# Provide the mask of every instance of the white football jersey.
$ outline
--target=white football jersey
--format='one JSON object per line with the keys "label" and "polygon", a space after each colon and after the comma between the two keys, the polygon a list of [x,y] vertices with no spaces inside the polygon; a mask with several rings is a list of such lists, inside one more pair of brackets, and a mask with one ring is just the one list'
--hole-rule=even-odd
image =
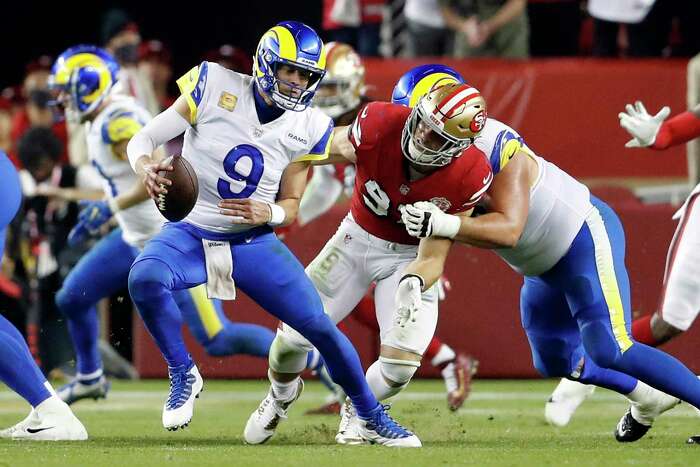
{"label": "white football jersey", "polygon": [[591,203],[589,189],[552,163],[538,156],[528,147],[518,133],[507,125],[495,119],[489,118],[475,144],[489,157],[494,175],[498,174],[518,151],[524,152],[538,164],[538,177],[530,189],[530,197],[528,217],[524,229],[516,246],[512,248],[495,250],[514,270],[526,275],[539,275],[550,269],[565,255],[593,207]]}
{"label": "white football jersey", "polygon": [[[113,198],[124,192],[131,190],[134,185],[140,182],[130,165],[128,159],[119,157],[113,153],[111,141],[122,139],[117,134],[134,121],[142,127],[151,119],[151,115],[132,98],[120,96],[113,96],[110,102],[89,125],[87,136],[87,143],[88,155],[91,163],[100,175],[103,189],[107,197]],[[154,202],[148,199],[128,209],[117,212],[115,216],[122,231],[123,238],[126,243],[141,248],[145,243],[149,239],[159,231],[165,219],[158,211]]]}
{"label": "white football jersey", "polygon": [[231,71],[215,63],[204,62],[176,81],[190,108],[190,128],[185,132],[183,154],[193,167],[197,175],[199,184],[199,196],[195,206],[185,221],[203,229],[216,232],[237,232],[250,229],[249,225],[233,224],[231,217],[220,214],[219,201],[230,198],[249,198],[271,203],[275,203],[282,173],[290,162],[305,160],[319,160],[328,157],[333,127],[333,121],[317,109],[309,108],[301,112],[286,111],[279,118],[261,125],[256,111],[253,92],[254,82],[252,77]]}

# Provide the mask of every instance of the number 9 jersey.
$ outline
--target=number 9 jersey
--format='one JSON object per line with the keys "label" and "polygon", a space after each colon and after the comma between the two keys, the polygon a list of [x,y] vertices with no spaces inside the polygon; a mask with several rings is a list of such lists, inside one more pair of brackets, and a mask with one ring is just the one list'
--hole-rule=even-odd
{"label": "number 9 jersey", "polygon": [[212,62],[203,62],[178,79],[177,83],[189,106],[191,127],[185,132],[183,155],[193,166],[199,181],[199,198],[185,221],[205,230],[230,233],[251,229],[249,225],[232,224],[230,217],[221,214],[217,204],[223,199],[236,198],[249,198],[270,203],[275,203],[282,174],[290,162],[320,160],[328,157],[333,127],[333,121],[317,109],[308,108],[300,112],[286,111],[278,118],[265,124],[260,123],[254,101],[254,83],[252,77],[234,72]]}

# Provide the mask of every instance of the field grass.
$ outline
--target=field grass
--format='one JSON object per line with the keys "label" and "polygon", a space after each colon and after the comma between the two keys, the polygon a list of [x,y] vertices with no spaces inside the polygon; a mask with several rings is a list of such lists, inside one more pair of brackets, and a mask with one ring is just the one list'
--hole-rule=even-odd
{"label": "field grass", "polygon": [[[304,416],[303,411],[321,402],[325,394],[318,383],[310,382],[301,398],[291,410],[290,419],[281,424],[277,435],[263,447],[243,445],[242,432],[245,422],[267,390],[267,384],[261,381],[208,381],[197,405],[193,423],[185,431],[167,432],[160,426],[160,411],[167,387],[165,380],[115,384],[107,402],[81,401],[73,407],[89,431],[90,440],[82,443],[35,443],[0,440],[0,466],[110,466],[114,465],[147,466],[216,465],[245,466],[445,466],[452,465],[557,466],[700,465],[700,448],[684,444],[688,435],[700,433],[700,420],[690,408],[682,405],[660,418],[647,436],[637,443],[623,445],[614,440],[612,430],[627,406],[623,398],[602,389],[583,405],[570,425],[562,429],[554,429],[543,422],[543,405],[556,381],[478,381],[468,404],[455,414],[447,410],[441,381],[416,381],[394,404],[392,414],[421,437],[424,447],[417,450],[398,450],[374,446],[346,447],[333,444],[338,419],[328,416]],[[27,415],[26,403],[3,387],[0,391],[0,426],[9,426]]]}

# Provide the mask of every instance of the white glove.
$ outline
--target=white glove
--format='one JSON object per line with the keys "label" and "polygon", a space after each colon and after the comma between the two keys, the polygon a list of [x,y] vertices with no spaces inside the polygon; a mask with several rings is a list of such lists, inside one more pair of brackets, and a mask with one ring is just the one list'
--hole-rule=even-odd
{"label": "white glove", "polygon": [[422,280],[416,275],[406,275],[400,281],[395,296],[396,317],[395,322],[399,327],[404,327],[409,323],[416,321],[415,315],[419,308],[422,298],[421,299]]}
{"label": "white glove", "polygon": [[624,146],[630,148],[641,147],[648,147],[654,144],[656,137],[663,122],[670,115],[670,108],[666,105],[654,116],[649,115],[642,102],[636,101],[634,105],[628,104],[625,106],[626,112],[619,113],[620,125],[633,137]]}
{"label": "white glove", "polygon": [[401,211],[402,215],[402,220],[408,233],[414,237],[421,238],[433,236],[452,238],[458,233],[461,223],[461,221],[459,217],[445,213],[432,203],[423,201],[404,206]]}

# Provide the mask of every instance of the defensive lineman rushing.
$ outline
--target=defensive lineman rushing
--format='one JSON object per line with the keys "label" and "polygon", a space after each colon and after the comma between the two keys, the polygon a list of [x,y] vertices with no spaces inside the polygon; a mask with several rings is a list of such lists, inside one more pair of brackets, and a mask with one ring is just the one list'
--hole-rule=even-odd
{"label": "defensive lineman rushing", "polygon": [[[172,106],[149,122],[128,144],[128,156],[136,172],[141,174],[152,198],[167,192],[168,180],[158,175],[158,170],[172,170],[166,161],[156,162],[151,155],[158,146],[185,131],[183,154],[195,169],[199,182],[199,199],[184,222],[170,223],[148,243],[133,265],[129,277],[129,289],[143,319],[168,363],[171,382],[170,395],[163,416],[167,426],[187,424],[192,416],[194,404],[203,382],[184,344],[180,328],[180,316],[173,300],[173,291],[207,282],[209,294],[232,299],[236,286],[271,313],[309,339],[322,354],[332,376],[357,405],[363,438],[391,446],[421,446],[418,438],[391,419],[367,387],[356,351],[323,311],[322,302],[299,262],[272,232],[271,226],[293,222],[311,161],[327,158],[332,136],[332,120],[308,106],[326,66],[322,41],[312,29],[301,23],[289,21],[278,24],[263,35],[254,58],[254,77],[242,75],[205,61],[178,80],[182,94]],[[281,413],[300,395],[303,386],[300,380],[272,388],[269,398],[274,398],[273,414]],[[266,437],[252,439],[246,428],[245,440],[264,443]]]}
{"label": "defensive lineman rushing", "polygon": [[[697,185],[673,217],[679,221],[668,252],[661,297],[658,310],[637,319],[632,323],[632,335],[640,342],[653,346],[660,345],[689,329],[700,311],[700,207],[696,204],[700,193],[700,185]],[[634,105],[628,104],[624,112],[619,113],[620,125],[633,137],[624,145],[629,148],[648,148],[659,150],[685,143],[700,136],[700,106],[667,119],[671,110],[665,106],[655,115],[649,115],[643,104],[638,101]],[[561,426],[567,424],[578,407],[593,391],[594,387],[562,379],[546,406],[546,416],[550,422]]]}
{"label": "defensive lineman rushing", "polygon": [[[429,198],[443,209],[454,213],[472,209],[493,179],[484,154],[470,144],[481,129],[486,117],[486,105],[478,90],[466,85],[452,83],[437,87],[412,110],[407,107],[385,103],[371,103],[364,107],[352,125],[336,129],[328,162],[354,162],[357,172],[350,211],[335,234],[307,268],[307,273],[320,293],[325,310],[334,322],[339,322],[350,313],[372,283],[376,283],[375,300],[382,344],[379,359],[367,369],[367,381],[376,398],[383,400],[395,395],[405,388],[419,366],[423,353],[431,340],[437,323],[437,294],[435,283],[439,276],[420,279],[406,266],[417,257],[420,263],[448,251],[453,242],[443,239],[419,242],[407,235],[399,223],[401,205]],[[299,375],[310,343],[292,327],[285,324],[279,328],[270,353],[271,392],[249,419],[246,435],[250,443],[273,435],[276,424],[266,426],[266,421],[280,414],[277,387],[300,384]],[[361,421],[357,418],[353,401],[347,400],[343,408],[340,428],[335,440],[342,444],[360,444],[368,440],[361,434]]]}
{"label": "defensive lineman rushing", "polygon": [[[75,349],[78,369],[76,379],[58,390],[59,396],[69,404],[85,398],[104,398],[109,390],[109,383],[104,376],[98,346],[98,318],[95,305],[101,298],[112,295],[126,286],[130,266],[147,240],[159,232],[164,220],[130,167],[126,157],[126,143],[152,116],[132,98],[114,93],[119,64],[105,51],[92,45],[81,45],[68,49],[59,56],[52,68],[50,84],[57,93],[57,101],[65,111],[67,117],[88,125],[87,146],[90,161],[100,175],[105,195],[105,200],[88,202],[80,214],[78,223],[69,236],[69,241],[75,243],[100,230],[101,226],[115,216],[119,226],[94,246],[69,273],[56,297],[57,306],[66,317]],[[175,292],[174,297],[191,331],[208,352],[215,355],[243,353],[266,357],[273,337],[273,332],[262,326],[230,322],[224,315],[219,302],[212,303],[207,299],[203,287]]]}
{"label": "defensive lineman rushing", "polygon": [[700,404],[700,380],[678,360],[656,349],[635,341],[630,336],[630,291],[624,261],[624,235],[621,223],[612,209],[591,194],[588,189],[553,164],[534,154],[510,128],[500,130],[488,120],[482,133],[485,140],[500,139],[496,152],[491,154],[494,182],[488,192],[488,208],[486,214],[476,217],[456,216],[444,213],[429,203],[417,203],[405,208],[402,218],[408,232],[415,237],[443,237],[485,248],[491,248],[525,278],[521,293],[521,318],[531,346],[535,367],[545,376],[560,376],[608,388],[627,396],[632,408],[622,417],[615,430],[616,439],[621,442],[634,441],[644,436],[657,416],[683,399],[698,408]]}
{"label": "defensive lineman rushing", "polygon": [[[0,314],[0,380],[25,399],[32,407],[29,415],[19,423],[9,428],[0,430],[0,438],[9,438],[19,440],[48,440],[57,441],[86,440],[88,435],[83,425],[74,415],[68,406],[59,398],[34,361],[23,337],[19,332],[7,319]],[[21,203],[21,189],[16,171],[6,154],[0,150],[0,200],[0,259],[4,249],[6,228],[17,212]]]}
{"label": "defensive lineman rushing", "polygon": [[[369,99],[365,95],[365,71],[360,58],[348,44],[334,42],[327,44],[327,70],[312,104],[333,118],[336,126],[350,125]],[[351,164],[313,166],[313,175],[300,202],[299,221],[306,223],[328,211],[343,192],[352,197],[355,175],[355,166]],[[453,411],[460,408],[470,393],[471,381],[479,363],[469,355],[457,353],[436,335],[432,339],[424,354],[424,360],[439,369],[445,383],[448,406]],[[404,75],[399,81],[392,96],[392,102],[414,108],[418,96],[409,101],[405,91],[408,86],[417,85],[425,93],[437,83],[465,82],[455,70],[443,65],[432,64],[417,67]],[[353,319],[374,332],[379,332],[374,301],[374,288],[371,288],[350,314]],[[319,371],[320,378],[333,392],[327,403],[316,409],[310,410],[310,414],[337,413],[346,396],[325,375],[325,367]],[[438,283],[438,299],[443,300],[446,294],[445,278],[441,278]]]}

